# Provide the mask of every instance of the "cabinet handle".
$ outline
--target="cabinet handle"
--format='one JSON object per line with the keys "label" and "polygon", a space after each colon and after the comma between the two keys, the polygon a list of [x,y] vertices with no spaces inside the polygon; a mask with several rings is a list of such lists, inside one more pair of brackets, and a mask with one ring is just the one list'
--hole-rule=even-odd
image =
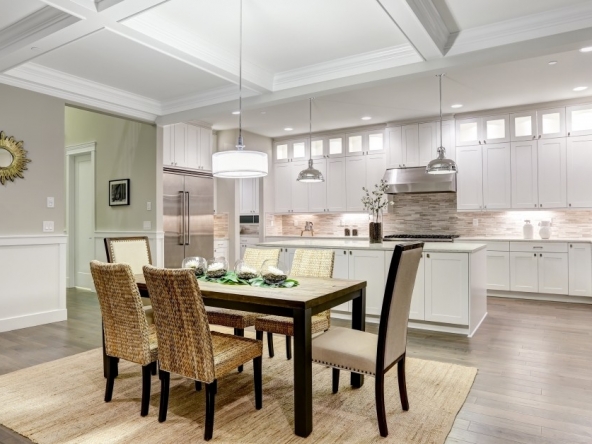
{"label": "cabinet handle", "polygon": [[346,251],[344,250],[343,252],[345,256],[346,252]]}
{"label": "cabinet handle", "polygon": [[534,134],[532,138],[535,139],[536,139],[536,136]]}
{"label": "cabinet handle", "polygon": [[571,134],[571,132],[568,132],[568,136],[572,135]]}
{"label": "cabinet handle", "polygon": [[573,248],[573,244],[570,244],[570,248]]}
{"label": "cabinet handle", "polygon": [[534,253],[534,257],[536,257],[536,253]]}
{"label": "cabinet handle", "polygon": [[542,204],[539,204],[539,207],[542,207]]}
{"label": "cabinet handle", "polygon": [[537,204],[534,204],[535,209],[537,206]]}
{"label": "cabinet handle", "polygon": [[481,141],[479,139],[479,143],[481,146]]}
{"label": "cabinet handle", "polygon": [[352,251],[350,249],[349,254],[352,255]]}
{"label": "cabinet handle", "polygon": [[430,253],[426,254],[427,258],[430,258],[430,254],[428,254]]}
{"label": "cabinet handle", "polygon": [[485,145],[487,143],[485,139],[483,142]]}
{"label": "cabinet handle", "polygon": [[538,256],[542,257],[542,253]]}
{"label": "cabinet handle", "polygon": [[538,135],[538,139],[542,138],[541,137],[541,135]]}
{"label": "cabinet handle", "polygon": [[570,208],[572,205],[570,202],[569,204]]}

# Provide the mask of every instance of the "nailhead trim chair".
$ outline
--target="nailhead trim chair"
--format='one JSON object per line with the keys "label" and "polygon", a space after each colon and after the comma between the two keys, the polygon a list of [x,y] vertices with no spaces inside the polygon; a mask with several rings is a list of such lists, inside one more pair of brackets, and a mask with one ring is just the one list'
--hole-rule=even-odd
{"label": "nailhead trim chair", "polygon": [[151,372],[155,374],[158,355],[158,349],[154,324],[148,324],[131,267],[126,264],[108,264],[97,261],[91,261],[90,267],[99,302],[103,320],[105,353],[107,358],[107,380],[105,396],[105,402],[111,402],[115,379],[117,375],[117,362],[119,358],[124,359],[142,365],[142,389],[141,416],[147,416],[149,408],[151,377]]}
{"label": "nailhead trim chair", "polygon": [[217,391],[217,380],[238,367],[253,359],[254,370],[255,404],[258,411],[262,406],[262,341],[210,331],[207,315],[197,281],[191,269],[161,269],[146,265],[143,270],[155,315],[156,332],[159,343],[159,376],[161,383],[159,422],[165,422],[167,413],[171,372],[196,381],[196,389],[200,391],[202,382],[206,384],[206,419],[204,439],[209,441],[213,434],[215,396]]}
{"label": "nailhead trim chair", "polygon": [[[234,334],[238,336],[244,336],[244,329],[254,325],[257,318],[264,316],[263,314],[213,307],[206,307],[209,323],[215,325],[220,325],[232,328],[234,329]],[[258,271],[265,260],[270,260],[279,261],[280,249],[258,248],[247,248],[244,253],[243,260],[248,266]],[[242,370],[242,366],[237,369],[240,373]]]}
{"label": "nailhead trim chair", "polygon": [[[290,277],[296,278],[301,277],[311,277],[332,278],[334,265],[334,253],[332,250],[310,249],[296,249],[294,255]],[[294,335],[294,327],[292,318],[277,316],[266,316],[255,319],[255,328],[259,339],[263,338],[263,332],[267,332],[269,357],[274,357],[273,340],[273,333],[284,335],[286,336],[286,349],[287,359],[291,360],[291,339]],[[311,330],[312,334],[319,333],[328,330],[330,326],[330,310],[328,310],[311,317]]]}
{"label": "nailhead trim chair", "polygon": [[314,362],[333,367],[332,379],[333,393],[338,391],[340,369],[375,377],[375,389],[376,407],[380,433],[385,438],[388,434],[384,394],[384,374],[397,363],[399,393],[403,410],[409,410],[409,406],[405,377],[405,361],[407,337],[407,329],[411,300],[417,272],[423,249],[423,243],[396,245],[390,266],[383,301],[378,335],[362,331],[345,328],[334,328],[312,340],[312,358]]}

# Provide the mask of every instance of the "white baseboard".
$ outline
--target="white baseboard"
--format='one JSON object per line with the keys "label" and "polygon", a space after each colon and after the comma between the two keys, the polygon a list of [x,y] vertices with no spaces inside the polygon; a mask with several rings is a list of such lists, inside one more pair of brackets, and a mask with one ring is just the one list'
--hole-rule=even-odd
{"label": "white baseboard", "polygon": [[67,320],[67,309],[58,309],[58,310],[36,313],[5,319],[0,319],[0,332],[4,332],[14,330],[36,326],[50,323],[59,322]]}
{"label": "white baseboard", "polygon": [[562,302],[586,304],[592,304],[592,297],[549,294],[519,292],[488,290],[487,295],[491,297],[509,298],[518,299],[537,300],[541,301]]}

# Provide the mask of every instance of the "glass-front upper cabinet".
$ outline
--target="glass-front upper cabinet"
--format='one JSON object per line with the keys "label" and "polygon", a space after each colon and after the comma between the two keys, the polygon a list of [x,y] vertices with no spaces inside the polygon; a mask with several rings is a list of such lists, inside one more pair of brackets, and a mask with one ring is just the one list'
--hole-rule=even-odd
{"label": "glass-front upper cabinet", "polygon": [[565,114],[565,108],[556,108],[537,111],[538,131],[538,138],[550,138],[563,137],[566,135]]}
{"label": "glass-front upper cabinet", "polygon": [[508,113],[503,115],[491,116],[482,118],[482,135],[483,143],[502,143],[510,141],[509,132],[509,117]]}
{"label": "glass-front upper cabinet", "polygon": [[385,152],[384,141],[385,143],[384,130],[379,130],[346,134],[346,156],[353,156],[364,155],[369,153],[376,154]]}
{"label": "glass-front upper cabinet", "polygon": [[296,161],[307,160],[309,156],[308,148],[309,148],[308,140],[304,139],[299,140],[279,141],[274,144],[274,163],[280,163]]}
{"label": "glass-front upper cabinet", "polygon": [[510,114],[511,141],[522,141],[537,139],[537,121],[536,117],[537,115],[536,111],[529,112]]}
{"label": "glass-front upper cabinet", "polygon": [[368,133],[368,148],[367,152],[374,153],[384,152],[384,131],[380,131],[378,132],[372,132]]}
{"label": "glass-front upper cabinet", "polygon": [[325,146],[327,141],[323,138],[312,138],[311,142],[310,143],[311,157],[314,159],[318,159],[326,157]]}
{"label": "glass-front upper cabinet", "polygon": [[278,163],[289,162],[289,142],[285,141],[281,141],[283,142],[278,142],[274,144],[274,162]]}
{"label": "glass-front upper cabinet", "polygon": [[307,160],[309,156],[307,150],[308,140],[299,140],[292,142],[291,147],[291,161]]}
{"label": "glass-front upper cabinet", "polygon": [[334,157],[345,157],[345,146],[344,141],[345,137],[342,135],[336,134],[334,135],[313,137],[311,141],[311,155],[313,159],[329,158]]}
{"label": "glass-front upper cabinet", "polygon": [[346,156],[354,156],[363,155],[365,151],[364,142],[364,133],[354,133],[346,135]]}
{"label": "glass-front upper cabinet", "polygon": [[471,118],[469,119],[462,119],[456,120],[456,146],[469,146],[476,145],[480,144],[481,138],[481,118]]}
{"label": "glass-front upper cabinet", "polygon": [[566,115],[567,135],[571,137],[575,136],[588,135],[592,134],[592,105],[582,105],[578,106],[566,107]]}
{"label": "glass-front upper cabinet", "polygon": [[327,141],[328,153],[327,152],[328,157],[345,157],[345,145],[344,141],[345,137],[343,136],[329,136]]}

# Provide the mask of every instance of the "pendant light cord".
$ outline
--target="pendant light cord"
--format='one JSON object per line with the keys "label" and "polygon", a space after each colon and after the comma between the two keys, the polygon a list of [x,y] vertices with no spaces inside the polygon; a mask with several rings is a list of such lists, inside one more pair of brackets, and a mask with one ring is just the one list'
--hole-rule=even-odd
{"label": "pendant light cord", "polygon": [[443,142],[442,121],[442,78],[445,74],[443,73],[438,75],[439,77],[439,90],[440,110],[440,147],[443,147]]}
{"label": "pendant light cord", "polygon": [[313,97],[309,98],[309,161],[312,161],[312,103]]}
{"label": "pendant light cord", "polygon": [[242,135],[242,48],[243,44],[242,40],[243,34],[243,4],[242,0],[240,0],[240,13],[239,22],[240,20],[239,29],[240,34],[239,37],[239,131],[238,144],[237,148],[241,150],[244,149],[244,145]]}

